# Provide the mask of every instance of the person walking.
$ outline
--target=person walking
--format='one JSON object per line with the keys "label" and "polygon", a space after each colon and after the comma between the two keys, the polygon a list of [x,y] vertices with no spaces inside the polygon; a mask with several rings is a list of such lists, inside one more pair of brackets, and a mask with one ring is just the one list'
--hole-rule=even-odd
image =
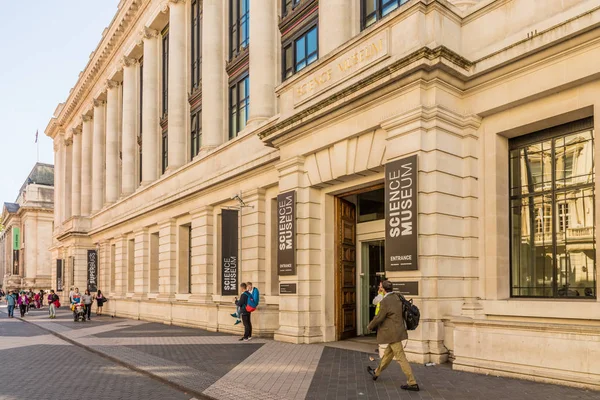
{"label": "person walking", "polygon": [[252,330],[251,317],[250,312],[246,311],[246,306],[248,303],[248,299],[250,295],[247,291],[247,283],[241,283],[240,286],[242,293],[239,300],[236,297],[235,304],[239,307],[239,311],[244,327],[244,336],[238,340],[243,341],[247,341],[251,339],[252,335]]}
{"label": "person walking", "polygon": [[59,300],[58,294],[57,296],[54,291],[55,290],[51,290],[49,296],[48,294],[49,314],[49,318],[52,319],[56,318],[56,304]]}
{"label": "person walking", "polygon": [[27,312],[27,308],[29,303],[29,299],[26,293],[22,291],[18,298],[17,303],[18,303],[20,312],[21,318],[23,318]]}
{"label": "person walking", "polygon": [[394,358],[398,361],[403,372],[406,376],[408,384],[400,386],[403,390],[414,391],[420,390],[407,359],[402,344],[402,340],[408,340],[408,335],[403,316],[403,305],[399,296],[393,293],[393,286],[391,282],[386,280],[382,283],[382,287],[385,292],[384,296],[380,303],[380,309],[378,314],[369,324],[367,329],[372,331],[377,327],[377,344],[388,344],[379,365],[375,370],[368,365],[367,370],[375,382],[380,375],[387,367]]}
{"label": "person walking", "polygon": [[82,300],[85,307],[85,312],[87,316],[88,321],[92,320],[91,319],[91,310],[94,299],[89,290],[87,288],[82,296]]}
{"label": "person walking", "polygon": [[10,294],[9,292],[5,298],[6,304],[7,302],[8,314],[8,318],[14,318],[14,311],[16,303],[15,297]]}
{"label": "person walking", "polygon": [[103,305],[107,300],[102,293],[101,290],[98,290],[96,297],[97,305],[97,314],[95,315],[99,316],[102,315]]}

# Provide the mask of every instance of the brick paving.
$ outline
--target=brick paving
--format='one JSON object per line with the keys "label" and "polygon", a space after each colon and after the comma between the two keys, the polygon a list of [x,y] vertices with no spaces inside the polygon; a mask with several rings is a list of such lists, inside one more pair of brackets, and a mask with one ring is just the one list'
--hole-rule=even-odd
{"label": "brick paving", "polygon": [[193,396],[173,388],[123,366],[114,363],[68,343],[40,328],[16,319],[6,319],[6,307],[0,315],[0,358],[2,362],[2,379],[0,387],[0,399],[5,400],[55,399],[66,400],[95,399],[111,400],[132,399],[157,400],[169,399],[178,400],[190,400]]}
{"label": "brick paving", "polygon": [[[516,399],[525,398],[529,400],[563,399],[600,400],[600,392],[534,382],[453,371],[448,365],[429,367],[411,364],[421,387],[421,392],[406,392],[399,389],[405,379],[397,363],[393,362],[376,383],[366,372],[367,365],[375,367],[376,363],[369,360],[369,353],[320,345],[294,345],[259,339],[246,343],[239,343],[236,336],[194,329],[117,318],[101,317],[84,324],[72,322],[69,311],[60,310],[59,318],[50,322],[44,314],[32,313],[25,319],[56,334],[146,373],[196,393],[220,400],[231,400],[246,397],[274,400],[328,399],[335,400],[372,399],[376,400],[395,399],[438,399],[442,400],[499,399]],[[38,341],[52,340],[48,334],[40,334]]]}

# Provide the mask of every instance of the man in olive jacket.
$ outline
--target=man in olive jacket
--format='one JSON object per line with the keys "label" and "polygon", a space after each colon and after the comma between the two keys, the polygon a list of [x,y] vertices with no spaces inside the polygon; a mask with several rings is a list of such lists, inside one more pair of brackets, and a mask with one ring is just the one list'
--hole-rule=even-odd
{"label": "man in olive jacket", "polygon": [[393,284],[389,281],[385,281],[381,284],[386,294],[380,304],[380,311],[370,323],[367,330],[373,330],[377,327],[377,344],[389,344],[385,351],[377,370],[367,366],[368,373],[372,375],[373,380],[377,380],[382,371],[389,365],[393,358],[397,360],[402,370],[407,378],[407,384],[400,387],[405,390],[416,391],[420,390],[407,359],[401,342],[408,339],[408,335],[405,326],[403,315],[403,306],[399,296],[393,293]]}

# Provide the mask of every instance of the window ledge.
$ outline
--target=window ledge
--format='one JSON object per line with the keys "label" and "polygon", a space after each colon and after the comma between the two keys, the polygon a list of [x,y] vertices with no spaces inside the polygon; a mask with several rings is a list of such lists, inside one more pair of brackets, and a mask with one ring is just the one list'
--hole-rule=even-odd
{"label": "window ledge", "polygon": [[244,68],[249,62],[249,46],[248,46],[240,52],[235,55],[227,62],[226,67],[226,71],[228,75],[232,78],[238,75]]}

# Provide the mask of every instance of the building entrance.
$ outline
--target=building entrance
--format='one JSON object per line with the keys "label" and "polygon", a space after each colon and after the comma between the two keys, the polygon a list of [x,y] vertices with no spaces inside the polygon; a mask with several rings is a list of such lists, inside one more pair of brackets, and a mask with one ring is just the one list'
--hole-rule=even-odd
{"label": "building entrance", "polygon": [[375,308],[372,304],[372,300],[376,296],[379,283],[384,277],[384,250],[385,246],[384,233],[384,195],[382,186],[377,186],[351,193],[336,198],[336,258],[335,289],[336,331],[338,340],[344,340],[368,334],[366,327],[374,316]]}

